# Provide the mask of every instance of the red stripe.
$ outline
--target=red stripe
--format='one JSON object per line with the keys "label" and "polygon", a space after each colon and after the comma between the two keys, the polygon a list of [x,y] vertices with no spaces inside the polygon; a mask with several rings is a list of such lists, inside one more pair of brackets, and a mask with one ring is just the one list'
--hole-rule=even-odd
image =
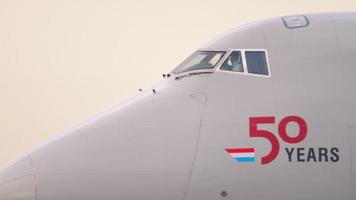
{"label": "red stripe", "polygon": [[236,148],[232,149],[224,149],[229,153],[251,153],[255,152],[254,148]]}

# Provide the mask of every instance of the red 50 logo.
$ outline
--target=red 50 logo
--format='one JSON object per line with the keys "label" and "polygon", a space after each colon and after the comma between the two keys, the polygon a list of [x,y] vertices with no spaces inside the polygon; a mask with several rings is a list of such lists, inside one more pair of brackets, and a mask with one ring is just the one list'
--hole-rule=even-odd
{"label": "red 50 logo", "polygon": [[[275,124],[275,117],[271,116],[267,117],[253,117],[249,118],[249,133],[250,137],[261,137],[267,139],[271,144],[271,151],[266,155],[261,158],[261,164],[267,164],[273,161],[278,155],[280,151],[280,143],[277,137],[271,132],[267,130],[263,130],[258,128],[258,124]],[[307,135],[308,129],[307,123],[301,117],[295,116],[289,116],[284,118],[279,122],[278,127],[278,132],[281,139],[285,142],[290,144],[294,144],[299,143],[303,141]],[[287,132],[287,125],[290,123],[296,123],[299,128],[299,134],[294,137],[289,136]]]}

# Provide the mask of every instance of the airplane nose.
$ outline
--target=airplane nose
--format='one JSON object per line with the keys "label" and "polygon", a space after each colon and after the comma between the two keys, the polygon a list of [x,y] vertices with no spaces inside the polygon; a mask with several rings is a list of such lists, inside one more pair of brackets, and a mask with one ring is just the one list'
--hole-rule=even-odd
{"label": "airplane nose", "polygon": [[35,182],[31,160],[28,156],[24,156],[11,164],[7,166],[7,167],[0,171],[0,200],[35,200]]}

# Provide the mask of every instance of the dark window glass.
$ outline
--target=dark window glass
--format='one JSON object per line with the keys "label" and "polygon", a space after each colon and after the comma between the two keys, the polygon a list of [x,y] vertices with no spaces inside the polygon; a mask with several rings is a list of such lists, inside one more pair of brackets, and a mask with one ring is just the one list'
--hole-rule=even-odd
{"label": "dark window glass", "polygon": [[225,60],[220,69],[223,70],[238,72],[242,72],[244,71],[243,66],[242,60],[241,53],[240,51],[235,51],[233,52],[232,52],[226,60]]}
{"label": "dark window glass", "polygon": [[247,65],[248,71],[248,73],[264,75],[269,75],[266,58],[266,55],[264,51],[247,51],[245,52]]}

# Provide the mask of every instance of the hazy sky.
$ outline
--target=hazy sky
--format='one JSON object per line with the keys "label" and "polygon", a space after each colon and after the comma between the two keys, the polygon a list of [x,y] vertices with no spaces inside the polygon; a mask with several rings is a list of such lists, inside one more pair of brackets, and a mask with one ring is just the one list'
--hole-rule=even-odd
{"label": "hazy sky", "polygon": [[137,92],[139,88],[147,86],[161,79],[161,74],[168,72],[198,47],[214,36],[233,27],[255,20],[276,16],[313,12],[336,11],[349,11],[356,10],[356,0],[271,0],[265,1],[247,0],[179,0],[175,1],[161,0],[140,1],[130,0],[18,0],[0,0],[0,113],[0,166],[24,153],[35,145],[66,130],[81,121]]}

